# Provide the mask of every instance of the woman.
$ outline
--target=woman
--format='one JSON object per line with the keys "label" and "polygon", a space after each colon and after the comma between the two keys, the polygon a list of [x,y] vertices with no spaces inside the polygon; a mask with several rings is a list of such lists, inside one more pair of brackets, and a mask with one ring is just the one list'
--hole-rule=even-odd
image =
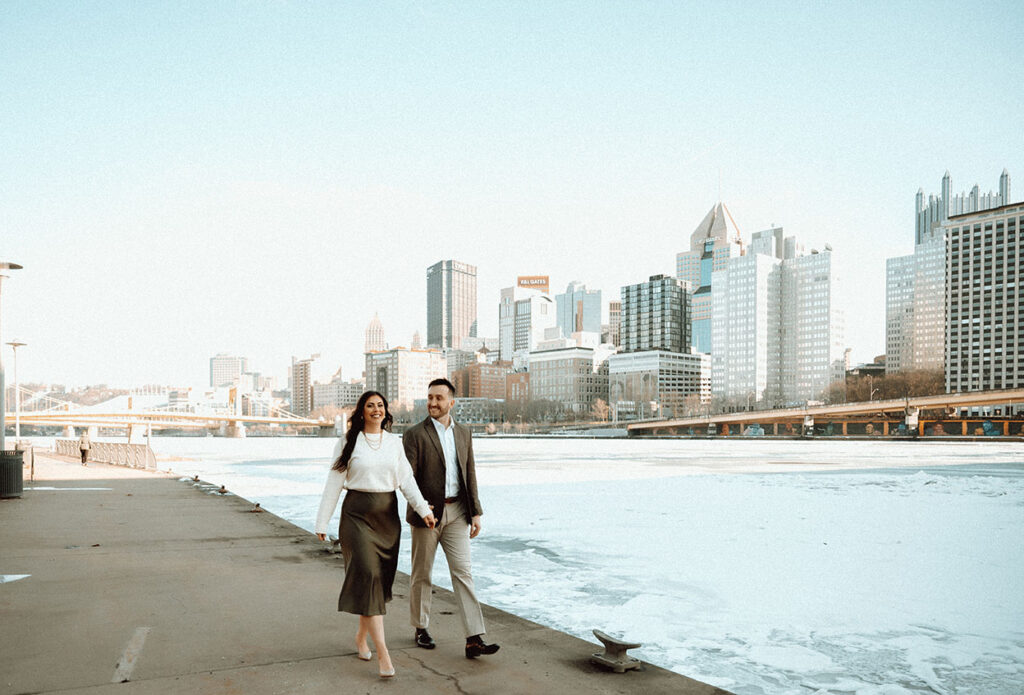
{"label": "woman", "polygon": [[392,586],[397,567],[401,527],[395,490],[399,489],[409,503],[431,528],[436,524],[431,508],[420,493],[399,437],[390,432],[392,418],[385,399],[379,392],[369,391],[361,396],[354,410],[344,444],[339,440],[320,505],[315,530],[319,540],[325,540],[328,523],[336,508],[342,489],[347,490],[342,506],[339,536],[345,564],[345,575],[337,610],[360,615],[355,641],[359,658],[368,661],[372,656],[366,640],[368,633],[377,647],[379,671],[382,678],[392,677],[395,672],[385,643],[383,621],[385,605],[392,597]]}

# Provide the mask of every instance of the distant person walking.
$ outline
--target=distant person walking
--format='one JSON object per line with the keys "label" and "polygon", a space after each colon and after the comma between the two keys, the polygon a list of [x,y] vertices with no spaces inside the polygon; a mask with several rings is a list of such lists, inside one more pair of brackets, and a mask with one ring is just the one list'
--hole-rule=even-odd
{"label": "distant person walking", "polygon": [[88,432],[88,431],[84,431],[80,437],[79,442],[79,446],[81,457],[81,464],[86,467],[91,446],[90,438]]}
{"label": "distant person walking", "polygon": [[420,492],[398,436],[390,432],[392,418],[386,401],[380,393],[369,391],[361,396],[355,408],[344,441],[338,441],[318,512],[315,531],[320,540],[325,540],[328,523],[336,508],[342,491],[346,490],[341,512],[339,535],[345,566],[345,575],[338,603],[338,610],[359,615],[359,626],[355,638],[358,658],[369,661],[372,656],[366,640],[369,634],[377,648],[380,678],[393,677],[395,672],[385,641],[383,618],[387,604],[392,598],[392,587],[397,568],[401,526],[395,489],[400,490],[425,527],[432,528],[436,523],[431,508]]}
{"label": "distant person walking", "polygon": [[434,509],[439,510],[437,524],[433,527],[423,524],[411,508],[407,511],[407,521],[411,524],[412,546],[412,564],[410,585],[410,611],[417,646],[432,650],[436,645],[428,631],[430,615],[432,584],[431,573],[438,544],[443,546],[466,637],[465,654],[467,658],[493,654],[499,650],[499,645],[483,643],[485,630],[481,607],[476,595],[471,571],[470,540],[480,533],[482,510],[478,496],[471,433],[467,428],[455,422],[450,413],[454,403],[454,387],[448,379],[436,379],[429,384],[427,397],[428,417],[408,430],[403,437],[403,444],[419,487]]}

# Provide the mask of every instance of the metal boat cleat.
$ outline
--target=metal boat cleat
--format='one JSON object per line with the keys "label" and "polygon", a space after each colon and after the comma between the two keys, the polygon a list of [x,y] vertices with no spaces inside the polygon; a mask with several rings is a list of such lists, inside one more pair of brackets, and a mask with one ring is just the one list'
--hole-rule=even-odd
{"label": "metal boat cleat", "polygon": [[607,667],[617,673],[623,673],[628,670],[641,668],[641,661],[626,654],[627,649],[640,648],[643,644],[627,642],[610,636],[594,628],[593,633],[604,645],[605,649],[604,653],[596,653],[591,656],[591,662]]}

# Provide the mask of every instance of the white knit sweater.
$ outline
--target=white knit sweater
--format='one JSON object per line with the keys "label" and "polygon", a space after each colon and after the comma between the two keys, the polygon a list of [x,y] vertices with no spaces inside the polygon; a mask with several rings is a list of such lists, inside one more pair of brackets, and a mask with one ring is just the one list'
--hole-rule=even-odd
{"label": "white knit sweater", "polygon": [[[392,492],[399,489],[405,498],[420,516],[425,516],[431,511],[428,504],[419,490],[399,436],[385,431],[379,450],[371,448],[364,433],[359,435],[351,457],[345,471],[329,470],[316,521],[315,532],[326,534],[331,517],[336,509],[343,490],[356,490],[368,492]],[[331,459],[331,465],[339,457],[345,440],[339,439]],[[369,435],[369,440],[376,445],[377,435]]]}

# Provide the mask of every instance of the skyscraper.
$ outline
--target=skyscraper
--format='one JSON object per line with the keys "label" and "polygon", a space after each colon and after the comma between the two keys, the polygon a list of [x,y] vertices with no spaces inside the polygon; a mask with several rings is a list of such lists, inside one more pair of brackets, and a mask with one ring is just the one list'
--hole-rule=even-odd
{"label": "skyscraper", "polygon": [[[499,359],[503,361],[515,361],[517,352],[522,359],[527,352],[534,349],[540,341],[544,340],[547,329],[557,326],[556,302],[547,294],[537,289],[528,289],[519,285],[501,289],[499,308]],[[521,362],[516,368],[525,366],[525,362]]]}
{"label": "skyscraper", "polygon": [[998,192],[982,194],[977,184],[967,193],[953,194],[950,172],[946,171],[942,179],[940,196],[930,195],[925,203],[923,188],[915,196],[915,245],[913,255],[887,259],[886,314],[886,371],[890,373],[904,370],[943,369],[945,364],[947,242],[945,235],[950,218],[974,212],[980,212],[1010,204],[1010,174],[1005,168],[999,178]]}
{"label": "skyscraper", "polygon": [[1010,203],[1010,175],[1005,167],[1000,176],[998,193],[989,192],[981,195],[979,187],[976,183],[970,193],[953,194],[951,176],[948,170],[944,173],[941,184],[941,194],[937,197],[933,194],[929,196],[927,204],[925,204],[923,188],[918,190],[915,201],[916,220],[915,233],[915,244],[923,243],[933,236],[936,229],[951,217],[999,207]]}
{"label": "skyscraper", "polygon": [[692,295],[692,321],[691,344],[700,352],[711,353],[711,288],[713,271],[723,269],[728,259],[742,255],[743,246],[739,231],[728,209],[722,202],[717,202],[690,236],[690,250],[677,254],[677,264],[676,277],[689,285]]}
{"label": "skyscraper", "polygon": [[557,324],[561,330],[563,336],[570,337],[573,333],[582,332],[601,333],[601,290],[588,290],[584,284],[574,280],[568,286],[565,293],[555,296],[557,316]]}
{"label": "skyscraper", "polygon": [[427,346],[460,349],[463,338],[477,335],[477,267],[454,260],[438,261],[427,269]]}
{"label": "skyscraper", "polygon": [[724,268],[715,272],[715,287],[712,295],[713,303],[711,381],[714,395],[725,398],[749,398],[755,403],[764,399],[773,404],[781,403],[781,363],[782,261],[772,253],[751,253],[731,260]]}
{"label": "skyscraper", "polygon": [[365,337],[364,352],[374,352],[386,350],[387,348],[383,326],[376,312],[374,316],[368,325],[365,332]]}
{"label": "skyscraper", "polygon": [[313,391],[312,364],[320,355],[312,355],[309,359],[297,360],[293,355],[291,367],[291,389],[290,410],[293,414],[303,417],[308,416],[313,408]]}
{"label": "skyscraper", "polygon": [[691,297],[688,284],[677,278],[655,275],[646,282],[623,287],[621,291],[620,342],[623,352],[609,356],[609,401],[616,418],[663,416],[680,414],[683,402],[689,397],[706,398],[710,389],[710,365],[708,354],[692,352],[690,330]]}
{"label": "skyscraper", "polygon": [[1016,388],[1024,387],[1024,265],[1021,254],[1024,249],[1024,203],[1016,203],[988,210],[950,216],[939,232],[946,238],[946,325],[945,350],[947,357],[945,368],[947,392]]}
{"label": "skyscraper", "polygon": [[646,282],[622,287],[621,293],[622,310],[620,328],[621,343],[624,352],[631,352],[658,349],[676,353],[689,352],[690,344],[690,296],[687,285],[684,281],[662,275],[654,275]]}
{"label": "skyscraper", "polygon": [[748,402],[766,401],[773,405],[819,398],[832,382],[843,379],[845,365],[844,316],[837,300],[837,279],[832,266],[832,253],[829,247],[820,253],[813,249],[809,255],[797,255],[799,247],[794,237],[783,238],[773,229],[755,234],[747,255],[730,259],[722,270],[715,272],[712,287],[712,393],[717,397]]}

